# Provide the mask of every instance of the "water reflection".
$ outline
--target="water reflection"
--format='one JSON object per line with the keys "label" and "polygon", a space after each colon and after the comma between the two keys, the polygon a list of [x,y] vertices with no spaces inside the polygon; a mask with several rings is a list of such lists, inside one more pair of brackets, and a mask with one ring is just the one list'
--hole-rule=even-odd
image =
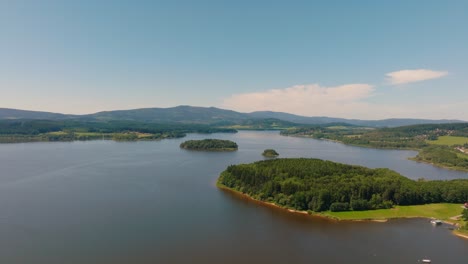
{"label": "water reflection", "polygon": [[[367,223],[337,222],[288,213],[281,209],[266,207],[255,202],[230,195],[213,186],[219,173],[231,164],[246,163],[263,159],[261,154],[265,148],[275,148],[282,157],[313,157],[373,167],[390,167],[412,178],[426,177],[436,179],[467,178],[468,174],[444,170],[405,159],[416,154],[412,151],[376,150],[346,146],[332,142],[279,136],[277,132],[240,132],[236,134],[191,135],[186,138],[149,142],[118,143],[109,141],[19,144],[0,145],[0,263],[100,263],[293,263],[415,263],[424,256],[432,257],[433,263],[465,263],[468,258],[468,241],[454,236],[445,228],[434,228],[424,219],[397,220],[386,223]],[[182,141],[207,137],[233,140],[239,144],[239,151],[218,153],[186,151],[178,147]]]}

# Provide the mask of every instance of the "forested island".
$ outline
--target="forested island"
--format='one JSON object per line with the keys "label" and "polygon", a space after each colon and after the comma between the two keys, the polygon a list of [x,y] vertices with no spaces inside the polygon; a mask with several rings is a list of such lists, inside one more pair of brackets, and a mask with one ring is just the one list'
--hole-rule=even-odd
{"label": "forested island", "polygon": [[183,137],[188,133],[214,133],[219,132],[236,133],[235,129],[213,127],[209,125],[191,124],[167,124],[147,123],[135,121],[97,121],[75,120],[0,120],[0,143],[33,142],[44,141],[48,142],[53,141],[64,141],[85,140],[106,139],[118,141],[155,140],[170,138],[178,138]]}
{"label": "forested island", "polygon": [[231,165],[221,174],[218,180],[218,186],[236,191],[245,194],[254,199],[261,201],[275,204],[281,207],[300,211],[319,212],[359,211],[391,208],[395,206],[408,205],[418,205],[434,203],[455,203],[462,204],[468,200],[468,180],[461,179],[446,181],[437,180],[431,181],[422,180],[418,181],[411,180],[389,169],[372,169],[353,165],[349,165],[316,159],[296,158],[292,159],[277,159],[261,161],[249,164]]}
{"label": "forested island", "polygon": [[202,140],[189,140],[182,143],[180,145],[181,148],[192,150],[211,151],[234,151],[238,149],[238,145],[234,142],[229,140],[211,139],[204,139]]}
{"label": "forested island", "polygon": [[337,141],[346,144],[365,147],[392,149],[409,149],[418,150],[420,154],[412,160],[429,163],[441,167],[458,170],[468,171],[468,123],[457,123],[453,124],[429,124],[377,129],[371,128],[359,127],[343,124],[338,124],[323,126],[310,126],[285,130],[281,132],[282,135],[307,137]]}
{"label": "forested island", "polygon": [[263,151],[262,155],[266,157],[275,157],[279,156],[279,154],[276,150],[272,149],[267,149]]}

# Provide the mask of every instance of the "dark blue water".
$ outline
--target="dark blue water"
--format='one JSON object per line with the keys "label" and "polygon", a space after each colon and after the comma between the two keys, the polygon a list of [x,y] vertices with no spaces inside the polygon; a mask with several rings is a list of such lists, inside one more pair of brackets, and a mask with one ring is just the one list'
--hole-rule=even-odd
{"label": "dark blue water", "polygon": [[[430,257],[434,263],[465,263],[468,258],[468,241],[452,235],[446,226],[434,228],[424,219],[396,220],[385,223],[364,223],[336,222],[288,213],[282,210],[262,206],[255,202],[243,199],[217,189],[214,184],[219,174],[227,165],[260,160],[262,151],[267,148],[275,148],[282,157],[313,157],[372,167],[389,167],[411,178],[443,179],[468,178],[468,173],[450,171],[406,160],[417,153],[410,151],[377,150],[347,146],[332,142],[280,136],[275,132],[241,132],[236,134],[192,135],[186,138],[153,142],[128,142],[98,141],[63,143],[0,144],[0,263],[253,263],[417,263],[422,257]],[[239,144],[238,152],[197,152],[182,150],[178,146],[182,141],[207,137],[234,140]]]}

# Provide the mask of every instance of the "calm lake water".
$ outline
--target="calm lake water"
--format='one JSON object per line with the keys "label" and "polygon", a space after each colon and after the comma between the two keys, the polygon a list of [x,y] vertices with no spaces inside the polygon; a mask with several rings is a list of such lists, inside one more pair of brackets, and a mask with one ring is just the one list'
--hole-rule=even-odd
{"label": "calm lake water", "polygon": [[[283,210],[266,207],[215,188],[215,182],[220,172],[231,164],[245,163],[263,159],[261,152],[267,148],[275,148],[282,157],[312,157],[371,167],[389,167],[410,178],[445,179],[468,178],[468,173],[445,170],[407,160],[417,152],[411,151],[378,150],[347,146],[327,141],[279,136],[277,132],[240,132],[235,134],[190,135],[186,138],[149,142],[135,142],[91,141],[87,142],[6,144],[0,145],[0,263],[96,264],[119,263],[366,263],[417,263],[421,258],[428,257],[435,263],[468,263],[468,241],[452,235],[445,225],[438,227],[431,226],[426,219],[396,220],[385,223],[368,223],[336,222],[288,213]],[[235,140],[239,145],[238,152],[196,152],[179,149],[179,144],[186,139],[217,138]]]}

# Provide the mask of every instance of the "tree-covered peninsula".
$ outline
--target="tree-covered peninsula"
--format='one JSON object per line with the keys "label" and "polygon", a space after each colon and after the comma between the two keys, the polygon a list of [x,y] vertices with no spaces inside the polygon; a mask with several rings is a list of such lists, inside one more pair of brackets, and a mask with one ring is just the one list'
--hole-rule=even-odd
{"label": "tree-covered peninsula", "polygon": [[249,164],[231,165],[221,174],[218,180],[218,185],[247,195],[258,200],[275,204],[282,207],[302,211],[356,211],[389,208],[395,205],[415,205],[431,203],[465,203],[468,199],[468,180],[432,181],[413,181],[389,169],[372,169],[359,166],[349,165],[315,159],[297,158],[293,159],[277,159],[261,161]]}
{"label": "tree-covered peninsula", "polygon": [[211,139],[204,139],[202,140],[189,140],[182,143],[180,145],[181,148],[193,150],[208,151],[234,151],[238,149],[238,145],[234,142],[229,140]]}

